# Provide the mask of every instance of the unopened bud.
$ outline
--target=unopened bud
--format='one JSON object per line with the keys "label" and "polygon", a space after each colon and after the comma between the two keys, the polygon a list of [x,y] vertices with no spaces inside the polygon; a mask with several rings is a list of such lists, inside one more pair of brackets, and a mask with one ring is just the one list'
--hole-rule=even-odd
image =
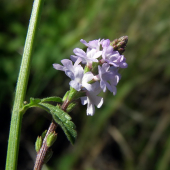
{"label": "unopened bud", "polygon": [[51,147],[56,140],[57,138],[57,133],[56,132],[52,132],[47,136],[47,140],[46,143],[48,147]]}
{"label": "unopened bud", "polygon": [[42,139],[44,139],[47,132],[47,130],[45,130],[41,135]]}
{"label": "unopened bud", "polygon": [[42,142],[42,137],[40,136],[38,136],[36,141],[35,144],[35,148],[36,152],[39,152],[40,148],[41,150]]}
{"label": "unopened bud", "polygon": [[119,52],[121,54],[125,51],[126,45],[128,41],[128,36],[123,36],[119,38],[114,40],[110,43],[111,47],[112,45],[114,50]]}

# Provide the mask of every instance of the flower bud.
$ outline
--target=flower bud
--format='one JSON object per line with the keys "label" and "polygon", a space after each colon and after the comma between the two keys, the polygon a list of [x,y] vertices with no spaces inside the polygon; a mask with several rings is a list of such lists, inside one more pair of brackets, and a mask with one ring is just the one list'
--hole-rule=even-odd
{"label": "flower bud", "polygon": [[51,147],[56,140],[57,138],[57,133],[53,132],[51,132],[47,137],[47,139],[46,143],[48,147]]}
{"label": "flower bud", "polygon": [[45,130],[41,135],[42,139],[44,139],[47,132],[47,130]]}
{"label": "flower bud", "polygon": [[42,137],[40,136],[38,136],[36,141],[35,144],[35,148],[36,152],[39,152],[40,148],[41,150],[42,142]]}
{"label": "flower bud", "polygon": [[119,38],[114,40],[110,43],[111,47],[112,45],[114,50],[119,52],[121,54],[125,51],[126,45],[128,41],[128,36],[123,36]]}

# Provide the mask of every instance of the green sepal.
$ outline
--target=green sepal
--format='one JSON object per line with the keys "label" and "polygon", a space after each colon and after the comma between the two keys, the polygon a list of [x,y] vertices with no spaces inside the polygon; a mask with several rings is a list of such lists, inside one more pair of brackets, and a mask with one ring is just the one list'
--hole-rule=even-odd
{"label": "green sepal", "polygon": [[35,148],[36,152],[39,152],[40,148],[41,150],[42,142],[42,137],[40,136],[38,136],[35,143]]}
{"label": "green sepal", "polygon": [[50,97],[41,99],[41,102],[51,102],[49,101],[58,102],[62,102],[62,99],[59,97],[57,97],[53,96],[55,97]]}
{"label": "green sepal", "polygon": [[98,74],[98,67],[99,63],[97,62],[93,62],[92,65],[92,73],[96,75]]}
{"label": "green sepal", "polygon": [[69,94],[70,91],[67,91],[64,96],[62,100],[64,102],[67,98]]}
{"label": "green sepal", "polygon": [[73,109],[76,105],[76,103],[70,103],[67,108],[66,111],[67,113],[73,110]]}
{"label": "green sepal", "polygon": [[57,134],[54,132],[50,132],[52,133],[48,134],[47,138],[46,143],[48,147],[51,147],[56,140],[57,138]]}
{"label": "green sepal", "polygon": [[71,120],[71,116],[67,113],[60,109],[59,106],[54,106],[50,104],[46,103],[40,103],[41,106],[42,104],[42,106],[47,108],[52,115],[53,118],[58,125],[60,125],[67,137],[69,141],[73,144],[74,144],[77,134],[76,130],[75,129],[75,125]]}
{"label": "green sepal", "polygon": [[86,65],[84,69],[84,73],[91,71],[91,69]]}
{"label": "green sepal", "polygon": [[78,99],[83,96],[85,96],[85,92],[81,91],[76,91],[74,88],[70,87],[70,91],[68,97],[68,101],[73,101]]}
{"label": "green sepal", "polygon": [[88,84],[92,84],[96,82],[96,81],[92,79],[92,80],[89,81]]}

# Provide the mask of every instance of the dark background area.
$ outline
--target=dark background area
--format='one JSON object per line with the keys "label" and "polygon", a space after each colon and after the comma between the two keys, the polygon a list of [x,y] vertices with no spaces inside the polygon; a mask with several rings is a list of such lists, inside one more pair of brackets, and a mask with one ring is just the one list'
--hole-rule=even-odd
{"label": "dark background area", "polygon": [[[96,0],[98,1],[86,0],[79,1],[77,0],[46,0],[43,9],[41,21],[38,31],[31,69],[27,92],[25,101],[29,101],[29,97],[41,98],[51,96],[58,96],[62,97],[69,88],[69,78],[62,72],[54,70],[52,66],[53,63],[60,63],[61,59],[68,58],[72,55],[74,47],[84,48],[83,44],[79,43],[81,38],[87,41],[101,38],[113,40],[127,34],[129,38],[128,45],[124,54],[127,59],[128,68],[120,70],[122,78],[117,87],[118,91],[115,97],[108,92],[104,94],[104,104],[101,109],[96,109],[95,115],[91,117],[86,115],[86,106],[79,105],[70,113],[77,127],[78,134],[76,142],[74,146],[70,144],[61,129],[57,128],[58,137],[56,142],[53,147],[54,154],[50,161],[43,168],[43,170],[50,170],[54,169],[61,170],[170,170],[170,95],[169,91],[170,83],[170,10],[170,1],[166,0],[159,1],[157,0]],[[1,0],[0,5],[0,116],[0,169],[4,169],[12,106],[15,93],[15,87],[19,70],[28,25],[33,1],[27,0]],[[35,139],[50,125],[50,118],[47,113],[40,109],[32,108],[26,112],[23,119],[18,166],[18,170],[32,170],[36,154],[34,148]]]}

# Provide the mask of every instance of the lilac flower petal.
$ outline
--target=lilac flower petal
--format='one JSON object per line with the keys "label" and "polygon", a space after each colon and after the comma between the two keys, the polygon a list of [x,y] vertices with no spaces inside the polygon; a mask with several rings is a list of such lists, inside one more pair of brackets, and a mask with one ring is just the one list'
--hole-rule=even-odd
{"label": "lilac flower petal", "polygon": [[71,60],[67,59],[63,59],[62,61],[61,59],[61,62],[65,68],[73,71],[73,64]]}
{"label": "lilac flower petal", "polygon": [[54,69],[64,71],[64,67],[59,64],[53,64],[53,68],[56,68]]}
{"label": "lilac flower petal", "polygon": [[77,56],[73,55],[70,56],[70,57],[73,62],[74,62],[79,58]]}
{"label": "lilac flower petal", "polygon": [[117,89],[114,85],[112,88],[114,89],[112,89],[113,91],[113,95],[116,95],[117,91]]}
{"label": "lilac flower petal", "polygon": [[68,70],[66,70],[65,73],[69,78],[73,80],[74,79],[75,79],[74,73],[72,71]]}
{"label": "lilac flower petal", "polygon": [[105,91],[106,93],[106,85],[105,81],[101,80],[100,82],[100,86],[104,93]]}
{"label": "lilac flower petal", "polygon": [[129,65],[125,62],[122,62],[120,65],[121,68],[127,68],[128,66]]}
{"label": "lilac flower petal", "polygon": [[81,97],[81,101],[82,105],[86,105],[87,103],[87,96],[83,96],[85,97]]}
{"label": "lilac flower petal", "polygon": [[74,76],[74,77],[70,83],[69,83],[71,87],[72,87],[78,91],[80,91],[82,86],[82,79],[84,75],[84,71],[81,65],[77,65],[74,69],[74,74],[73,72]]}
{"label": "lilac flower petal", "polygon": [[124,57],[124,55],[120,55],[118,51],[114,51],[112,46],[108,46],[107,48],[105,45],[105,48],[103,48],[102,58],[109,64],[115,66],[113,67],[117,67],[126,68],[127,66],[127,65],[125,61],[126,61]]}
{"label": "lilac flower petal", "polygon": [[102,43],[102,47],[104,48],[109,46],[110,44],[110,40],[108,39],[104,40]]}
{"label": "lilac flower petal", "polygon": [[106,84],[107,89],[111,92],[113,92],[113,88],[107,81]]}
{"label": "lilac flower petal", "polygon": [[92,49],[94,49],[98,51],[100,50],[100,46],[101,42],[100,39],[96,40],[89,41],[89,42],[88,44],[85,40],[81,39],[80,42],[81,42],[91,50]]}
{"label": "lilac flower petal", "polygon": [[84,75],[84,71],[82,67],[83,66],[78,65],[75,69],[74,72],[75,80],[80,83],[82,82],[82,79]]}
{"label": "lilac flower petal", "polygon": [[102,106],[103,102],[103,98],[99,96],[93,96],[92,103],[93,101],[94,105],[98,106],[96,107],[99,108]]}
{"label": "lilac flower petal", "polygon": [[80,83],[79,83],[74,80],[70,81],[69,85],[76,90],[79,91],[81,90],[81,86]]}
{"label": "lilac flower petal", "polygon": [[72,51],[79,57],[86,57],[86,53],[81,49],[80,48],[76,48]]}
{"label": "lilac flower petal", "polygon": [[87,115],[93,116],[95,112],[95,107],[92,103],[88,102],[87,110],[86,111]]}
{"label": "lilac flower petal", "polygon": [[81,39],[80,42],[82,43],[86,46],[88,46],[88,44],[85,40]]}

